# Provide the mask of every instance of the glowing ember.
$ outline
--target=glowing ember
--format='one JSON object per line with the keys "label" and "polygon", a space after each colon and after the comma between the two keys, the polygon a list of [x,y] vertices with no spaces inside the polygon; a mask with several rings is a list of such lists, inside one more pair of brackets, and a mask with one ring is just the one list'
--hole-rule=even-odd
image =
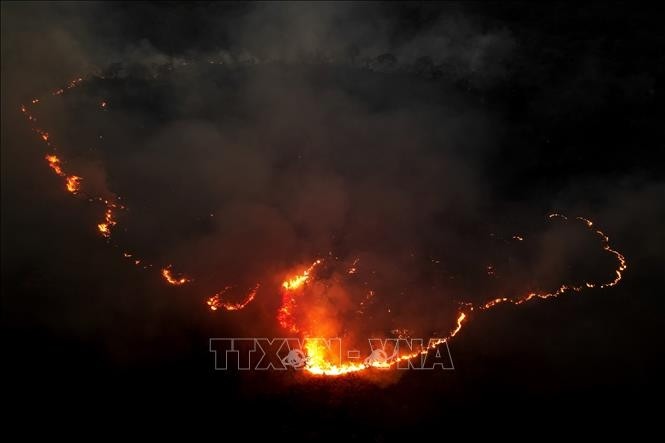
{"label": "glowing ember", "polygon": [[170,264],[169,267],[165,268],[161,270],[161,273],[163,277],[167,282],[168,283],[175,286],[179,286],[188,283],[190,280],[183,276],[179,278],[174,277],[171,271]]}
{"label": "glowing ember", "polygon": [[322,259],[317,259],[311,266],[298,275],[286,280],[282,284],[282,286],[285,290],[290,291],[295,290],[301,287],[309,279],[310,275],[315,268],[322,263]]}
{"label": "glowing ember", "polygon": [[219,309],[224,309],[228,311],[235,311],[243,309],[254,300],[261,284],[258,284],[250,290],[245,299],[241,302],[226,302],[222,300],[223,295],[232,288],[229,286],[225,287],[223,290],[209,298],[206,302],[210,310],[215,311]]}
{"label": "glowing ember", "polygon": [[45,158],[48,162],[49,166],[57,175],[62,176],[64,175],[64,172],[63,172],[61,167],[60,160],[56,155],[46,155]]}
{"label": "glowing ember", "polygon": [[357,271],[357,267],[356,267],[359,261],[359,258],[356,258],[353,262],[351,266],[348,270],[347,273],[350,274],[355,274]]}
{"label": "glowing ember", "polygon": [[112,208],[108,207],[105,212],[104,222],[97,224],[98,231],[102,234],[102,236],[106,238],[110,238],[111,232],[111,228],[115,226],[117,223],[114,218]]}
{"label": "glowing ember", "polygon": [[79,191],[80,187],[80,182],[82,178],[78,176],[68,176],[66,179],[66,187],[68,191],[72,193],[76,193]]}

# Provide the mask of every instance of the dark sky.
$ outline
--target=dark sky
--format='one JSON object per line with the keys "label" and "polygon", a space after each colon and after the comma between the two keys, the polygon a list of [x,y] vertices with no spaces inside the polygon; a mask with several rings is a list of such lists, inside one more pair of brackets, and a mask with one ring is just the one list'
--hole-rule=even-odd
{"label": "dark sky", "polygon": [[[487,415],[526,416],[535,411],[572,407],[574,417],[591,408],[619,416],[659,396],[662,386],[665,178],[660,160],[665,142],[662,120],[665,33],[660,9],[615,3],[529,5],[500,3],[311,3],[2,3],[2,323],[4,380],[15,387],[17,404],[35,395],[75,395],[87,404],[123,400],[127,394],[146,407],[188,404],[204,407],[214,420],[253,413],[278,433],[317,439],[334,434],[381,442],[423,423],[454,417],[481,419]],[[214,372],[208,337],[280,334],[274,319],[280,296],[276,288],[285,270],[331,252],[345,265],[358,256],[382,294],[370,323],[350,320],[341,300],[329,306],[346,324],[374,334],[405,324],[423,334],[449,328],[457,303],[556,287],[557,282],[584,278],[605,279],[615,266],[585,234],[546,222],[551,211],[593,218],[628,259],[629,269],[619,286],[517,307],[507,306],[476,317],[450,345],[456,371],[406,374],[381,380],[301,381],[298,377]],[[55,100],[43,101],[38,114],[75,170],[84,172],[86,186],[122,196],[130,208],[109,245],[94,232],[100,209],[66,194],[43,160],[44,148],[19,112],[19,105],[91,72],[99,75]],[[126,265],[116,244],[129,245],[155,263],[172,263],[197,278],[190,289],[166,287],[157,275]],[[257,301],[243,312],[210,314],[203,300],[223,286],[246,287],[262,282]],[[529,244],[519,249],[510,241],[515,234],[526,235]],[[491,263],[497,274],[488,279],[485,270]],[[388,305],[400,313],[386,315]]]}

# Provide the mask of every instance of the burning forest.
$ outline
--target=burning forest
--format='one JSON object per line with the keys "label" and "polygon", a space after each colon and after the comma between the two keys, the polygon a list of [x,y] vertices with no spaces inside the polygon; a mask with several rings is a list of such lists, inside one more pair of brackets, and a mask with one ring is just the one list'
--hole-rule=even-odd
{"label": "burning forest", "polygon": [[654,8],[607,5],[359,2],[171,3],[2,3],[2,316],[6,378],[19,399],[93,397],[79,404],[90,405],[115,396],[137,399],[173,410],[202,407],[224,423],[244,423],[252,413],[261,428],[289,438],[382,441],[436,434],[434,425],[505,416],[508,421],[588,416],[588,410],[621,423],[632,411],[644,416],[661,384],[665,186],[662,168],[662,21]]}

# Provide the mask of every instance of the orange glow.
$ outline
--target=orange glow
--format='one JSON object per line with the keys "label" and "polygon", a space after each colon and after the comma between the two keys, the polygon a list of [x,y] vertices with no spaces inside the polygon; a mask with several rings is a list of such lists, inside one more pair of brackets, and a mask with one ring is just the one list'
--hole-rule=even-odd
{"label": "orange glow", "polygon": [[74,175],[68,175],[64,172],[62,168],[60,159],[54,154],[44,156],[49,166],[54,172],[57,176],[65,177],[65,186],[68,192],[75,194],[79,192],[80,188],[80,184],[82,177]]}
{"label": "orange glow", "polygon": [[[627,262],[624,256],[610,246],[609,237],[603,232],[593,228],[594,224],[591,220],[581,217],[576,217],[576,220],[582,221],[584,225],[601,239],[601,245],[602,249],[615,256],[618,265],[614,272],[614,278],[604,283],[598,283],[586,282],[580,285],[573,285],[563,284],[556,291],[537,293],[533,292],[520,297],[510,298],[498,298],[485,303],[480,309],[489,309],[501,303],[511,303],[517,305],[522,304],[536,298],[544,299],[556,297],[568,292],[579,292],[586,288],[605,288],[614,286],[618,284],[622,277],[623,271],[627,270]],[[560,218],[567,221],[568,219],[565,215],[554,213],[549,215],[549,218]]]}
{"label": "orange glow", "polygon": [[347,273],[350,274],[355,274],[357,271],[357,265],[359,261],[359,258],[356,258],[353,262],[351,266],[348,270]]}
{"label": "orange glow", "polygon": [[102,234],[102,236],[106,238],[110,238],[111,234],[111,228],[115,226],[117,223],[114,218],[112,209],[108,206],[105,212],[104,222],[97,224],[98,231]]}
{"label": "orange glow", "polygon": [[318,259],[308,268],[298,275],[286,280],[282,283],[282,287],[287,290],[295,290],[301,287],[308,280],[311,273],[316,267],[322,263],[322,259]]}
{"label": "orange glow", "polygon": [[305,337],[305,353],[307,357],[307,362],[304,368],[307,372],[314,375],[331,376],[340,376],[358,372],[373,368],[385,369],[390,368],[403,361],[407,361],[426,354],[440,345],[447,342],[452,338],[459,333],[467,316],[464,312],[459,312],[456,322],[456,326],[446,337],[431,341],[420,349],[409,353],[389,356],[385,361],[371,361],[360,363],[347,363],[335,364],[331,363],[327,356],[328,351],[320,340],[307,340]]}
{"label": "orange glow", "polygon": [[80,182],[82,178],[78,176],[68,176],[66,179],[66,187],[69,192],[74,194],[78,192],[80,188]]}
{"label": "orange glow", "polygon": [[278,311],[278,321],[280,326],[293,333],[300,332],[294,321],[293,312],[296,306],[296,291],[302,288],[304,284],[308,281],[312,272],[322,263],[322,259],[317,259],[307,268],[299,274],[288,278],[282,284],[282,304]]}
{"label": "orange glow", "polygon": [[168,267],[161,269],[161,273],[163,277],[170,285],[179,286],[187,283],[191,280],[183,276],[179,278],[174,277],[171,271],[170,264]]}
{"label": "orange glow", "polygon": [[[340,376],[372,368],[389,368],[401,361],[409,360],[425,353],[456,335],[461,329],[466,316],[465,312],[459,312],[457,319],[456,326],[447,337],[430,344],[430,346],[415,352],[393,357],[385,361],[366,362],[360,363],[354,362],[332,363],[328,351],[320,340],[306,340],[308,338],[317,334],[305,334],[305,353],[307,357],[306,371],[315,375]],[[297,304],[296,300],[297,294],[311,278],[316,267],[321,264],[323,260],[318,259],[307,268],[296,275],[287,277],[282,284],[282,305],[279,309],[277,318],[280,326],[292,333],[301,332],[302,327],[296,323],[293,312]],[[368,295],[361,305],[366,302],[374,296],[374,291],[369,291]]]}
{"label": "orange glow", "polygon": [[46,155],[45,158],[48,162],[49,166],[57,175],[62,176],[65,174],[62,170],[60,160],[56,155]]}
{"label": "orange glow", "polygon": [[257,283],[256,286],[249,291],[245,299],[241,302],[226,302],[222,300],[223,295],[232,287],[226,286],[223,290],[209,298],[206,302],[210,310],[215,311],[219,309],[223,309],[229,311],[235,311],[243,309],[254,300],[258,291],[261,285]]}

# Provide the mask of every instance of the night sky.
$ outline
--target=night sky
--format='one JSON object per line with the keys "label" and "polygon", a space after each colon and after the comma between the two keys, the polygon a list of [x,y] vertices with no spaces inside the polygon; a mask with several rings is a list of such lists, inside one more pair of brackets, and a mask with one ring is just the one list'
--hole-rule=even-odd
{"label": "night sky", "polygon": [[[491,3],[2,3],[2,245],[2,377],[13,412],[33,414],[35,405],[54,411],[65,398],[73,403],[71,414],[111,407],[130,413],[196,411],[203,426],[221,433],[238,419],[252,416],[260,430],[276,438],[381,441],[420,434],[446,438],[447,429],[466,428],[463,422],[506,419],[509,427],[524,420],[558,429],[572,423],[597,424],[588,413],[593,410],[605,430],[633,415],[641,428],[652,423],[650,403],[662,401],[665,247],[665,177],[662,166],[665,41],[662,7],[616,3],[567,4]],[[303,300],[305,316],[354,342],[403,327],[424,338],[451,331],[461,302],[481,304],[494,298],[557,290],[562,283],[611,282],[617,262],[574,216],[590,218],[629,262],[618,285],[477,312],[449,344],[454,371],[386,371],[340,378],[317,378],[297,373],[215,371],[210,337],[279,337],[284,335],[276,319],[283,277],[322,256],[328,261]],[[45,145],[19,110],[38,96],[43,99],[30,108],[71,171],[81,176],[84,192],[71,196],[44,160]],[[87,201],[92,195],[120,196],[130,210],[120,211],[110,240],[98,235],[101,205]],[[257,298],[240,311],[209,310],[205,299],[229,285],[224,296],[237,303],[258,283]],[[158,263],[194,280],[183,288],[166,285]],[[146,271],[121,255],[130,250],[155,267]],[[79,77],[86,81],[56,97],[51,93]],[[376,293],[359,314],[356,307],[371,287]],[[552,212],[571,215],[571,223],[548,219]],[[356,263],[359,275],[344,275]]]}

